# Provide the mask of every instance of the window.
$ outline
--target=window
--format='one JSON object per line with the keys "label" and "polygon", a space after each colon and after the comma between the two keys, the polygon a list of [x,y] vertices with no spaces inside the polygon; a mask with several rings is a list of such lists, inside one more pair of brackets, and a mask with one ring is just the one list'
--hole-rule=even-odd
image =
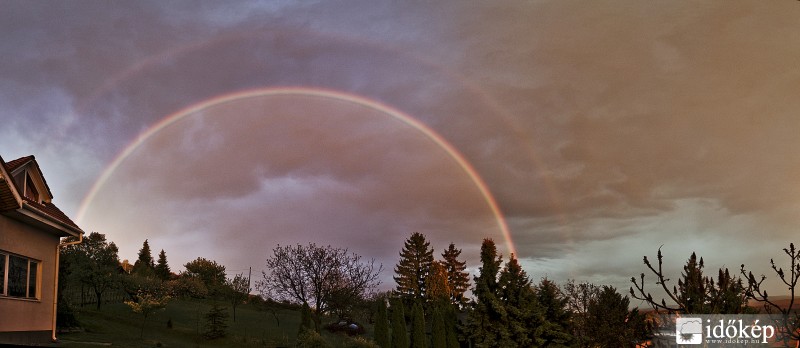
{"label": "window", "polygon": [[28,171],[23,170],[14,176],[14,180],[21,194],[25,197],[37,202],[42,203],[42,196],[37,188],[33,178]]}
{"label": "window", "polygon": [[38,298],[37,285],[39,266],[38,261],[15,255],[0,252],[0,270],[2,277],[0,277],[0,296],[16,297],[21,298]]}
{"label": "window", "polygon": [[39,202],[39,193],[30,175],[26,173],[25,195],[27,197],[34,201]]}

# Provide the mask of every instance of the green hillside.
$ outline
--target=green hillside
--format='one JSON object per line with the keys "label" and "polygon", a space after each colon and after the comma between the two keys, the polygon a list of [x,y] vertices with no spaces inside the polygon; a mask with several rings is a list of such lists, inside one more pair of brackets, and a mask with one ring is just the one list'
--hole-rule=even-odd
{"label": "green hillside", "polygon": [[[76,316],[83,327],[83,331],[60,333],[59,338],[63,347],[92,347],[103,346],[126,347],[295,347],[300,319],[299,311],[291,309],[268,309],[251,305],[242,305],[237,307],[236,319],[234,323],[230,306],[225,306],[229,315],[227,337],[213,340],[206,340],[202,335],[206,324],[205,315],[212,307],[212,302],[204,300],[173,300],[163,309],[151,314],[143,324],[143,317],[131,311],[124,303],[106,304],[99,311],[92,306],[76,309]],[[351,346],[353,340],[343,336],[328,333],[323,331],[323,337],[332,347]]]}

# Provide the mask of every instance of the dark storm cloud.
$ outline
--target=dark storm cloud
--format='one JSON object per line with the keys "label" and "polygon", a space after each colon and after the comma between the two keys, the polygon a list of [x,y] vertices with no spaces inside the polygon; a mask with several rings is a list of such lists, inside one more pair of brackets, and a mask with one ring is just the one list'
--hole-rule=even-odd
{"label": "dark storm cloud", "polygon": [[[639,273],[641,256],[603,259],[668,243],[683,262],[685,250],[700,248],[713,259],[727,253],[712,246],[718,235],[731,236],[727,248],[754,242],[752,229],[768,230],[774,246],[792,238],[800,194],[798,149],[800,72],[795,65],[800,46],[789,39],[797,32],[798,7],[785,3],[668,3],[560,1],[420,4],[362,1],[327,3],[270,1],[237,3],[197,2],[71,3],[9,2],[0,13],[0,48],[7,53],[0,68],[1,138],[4,159],[35,153],[59,202],[73,217],[79,199],[100,172],[134,138],[166,116],[209,98],[247,89],[283,86],[322,88],[359,95],[392,106],[426,123],[462,152],[488,184],[509,221],[519,253],[531,273],[586,277],[616,284],[629,269]],[[409,229],[422,226],[441,235],[435,238],[440,250],[452,238],[474,264],[481,237],[496,232],[473,185],[433,146],[420,148],[415,134],[377,117],[342,123],[349,109],[319,105],[295,109],[283,104],[284,119],[254,118],[243,124],[227,124],[227,117],[197,117],[167,132],[175,138],[154,137],[117,173],[123,192],[110,198],[136,197],[136,210],[126,200],[99,198],[102,207],[119,211],[118,226],[140,222],[140,231],[106,231],[112,240],[131,237],[133,251],[149,231],[170,230],[160,242],[177,249],[183,242],[199,251],[209,246],[193,236],[241,236],[232,242],[247,252],[215,256],[253,264],[241,255],[259,254],[265,244],[292,243],[289,235],[242,232],[263,229],[267,220],[275,230],[297,228],[296,222],[316,215],[303,230],[338,230],[318,238],[333,243],[340,237],[364,241],[361,248],[392,263]],[[331,111],[337,117],[290,122],[290,115]],[[743,260],[719,261],[733,264],[752,261],[758,255],[742,251]],[[271,205],[274,219],[266,219],[258,205]],[[407,180],[412,173],[425,180]]]}

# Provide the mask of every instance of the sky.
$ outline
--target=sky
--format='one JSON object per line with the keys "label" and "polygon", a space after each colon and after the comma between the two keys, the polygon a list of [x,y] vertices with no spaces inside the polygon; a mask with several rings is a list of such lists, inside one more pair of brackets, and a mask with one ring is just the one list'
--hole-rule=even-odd
{"label": "sky", "polygon": [[598,1],[466,1],[197,1],[77,2],[3,1],[0,12],[0,53],[0,155],[6,161],[35,154],[57,204],[87,232],[98,231],[119,246],[121,259],[133,260],[146,238],[154,251],[165,250],[173,271],[199,256],[224,264],[231,275],[252,268],[256,280],[275,246],[313,243],[344,248],[384,265],[382,289],[395,286],[391,277],[404,241],[415,231],[425,234],[438,256],[452,242],[475,273],[482,239],[493,239],[506,260],[513,251],[531,278],[613,285],[625,293],[632,277],[646,272],[650,290],[656,287],[641,258],[663,250],[667,274],[675,280],[692,251],[704,258],[709,275],[724,266],[737,273],[740,265],[769,276],[769,258],[784,262],[781,249],[796,241],[800,225],[800,41],[800,8],[795,1],[689,1],[647,2],[626,0]]}

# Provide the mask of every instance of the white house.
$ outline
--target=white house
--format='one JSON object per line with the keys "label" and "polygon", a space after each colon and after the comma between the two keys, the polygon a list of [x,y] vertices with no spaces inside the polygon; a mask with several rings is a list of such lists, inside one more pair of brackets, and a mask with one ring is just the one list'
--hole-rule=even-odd
{"label": "white house", "polygon": [[0,344],[16,344],[35,345],[55,341],[55,319],[57,302],[56,291],[58,279],[58,257],[61,238],[71,236],[82,238],[83,232],[74,222],[52,203],[53,196],[33,155],[6,162],[0,156]]}

